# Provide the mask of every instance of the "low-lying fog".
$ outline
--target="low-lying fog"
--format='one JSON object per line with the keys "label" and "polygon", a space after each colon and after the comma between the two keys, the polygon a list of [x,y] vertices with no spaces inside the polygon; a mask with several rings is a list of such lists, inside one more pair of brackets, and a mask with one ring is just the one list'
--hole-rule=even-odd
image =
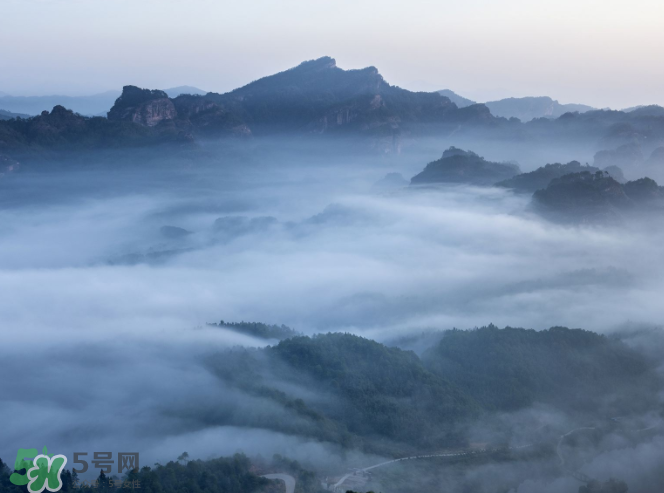
{"label": "low-lying fog", "polygon": [[237,345],[262,345],[266,342],[204,325],[221,320],[286,324],[305,334],[344,330],[380,340],[429,329],[468,328],[490,323],[542,329],[561,324],[605,333],[626,322],[659,324],[664,318],[664,266],[661,262],[664,234],[661,221],[627,228],[556,225],[540,219],[527,208],[530,198],[499,189],[466,187],[392,188],[373,186],[389,172],[399,172],[408,180],[435,156],[401,161],[389,158],[348,158],[346,153],[300,151],[295,145],[273,152],[235,153],[232,159],[170,160],[167,168],[124,162],[117,168],[99,165],[84,169],[25,170],[0,180],[0,315],[4,329],[0,357],[3,378],[0,420],[11,425],[0,430],[0,457],[11,463],[18,447],[47,447],[64,452],[139,451],[142,465],[171,460],[186,449],[193,458],[243,451],[268,456],[276,451],[294,458],[328,456],[332,449],[273,432],[227,427],[205,427],[187,411],[227,408],[229,413],[242,413],[256,404],[226,388],[199,363],[206,354]]}

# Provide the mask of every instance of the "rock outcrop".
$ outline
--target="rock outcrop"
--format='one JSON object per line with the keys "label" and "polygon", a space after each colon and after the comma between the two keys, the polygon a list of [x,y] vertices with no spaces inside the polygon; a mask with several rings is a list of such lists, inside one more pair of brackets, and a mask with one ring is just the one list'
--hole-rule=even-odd
{"label": "rock outcrop", "polygon": [[108,119],[113,120],[130,121],[148,127],[153,127],[164,121],[174,121],[177,117],[177,112],[174,103],[165,92],[158,90],[141,89],[134,86],[125,86],[121,96],[116,100],[115,104],[108,113]]}

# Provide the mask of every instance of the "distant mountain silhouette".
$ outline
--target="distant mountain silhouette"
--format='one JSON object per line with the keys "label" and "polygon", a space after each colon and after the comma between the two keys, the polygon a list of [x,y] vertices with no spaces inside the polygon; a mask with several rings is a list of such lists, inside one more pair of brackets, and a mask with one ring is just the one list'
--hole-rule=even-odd
{"label": "distant mountain silhouette", "polygon": [[656,105],[649,105],[647,106],[642,106],[636,107],[628,111],[626,110],[622,110],[632,114],[636,116],[652,116],[659,117],[664,116],[664,107]]}
{"label": "distant mountain silhouette", "polygon": [[192,86],[188,86],[180,86],[163,90],[170,98],[174,98],[178,96],[183,94],[200,95],[205,95],[207,92]]}
{"label": "distant mountain silhouette", "polygon": [[639,105],[631,107],[622,109],[623,112],[628,113],[639,112],[637,113],[643,115],[660,116],[664,115],[664,107],[657,105]]}
{"label": "distant mountain silhouette", "polygon": [[93,116],[104,114],[113,106],[114,102],[120,95],[120,91],[108,91],[103,93],[86,96],[64,96],[60,95],[40,96],[18,96],[0,95],[0,108],[10,112],[21,113],[31,115],[39,115],[43,111],[49,111],[56,106],[62,106],[82,115]]}
{"label": "distant mountain silhouette", "polygon": [[391,172],[386,174],[383,178],[374,183],[372,188],[377,191],[385,191],[392,190],[405,187],[409,185],[409,182],[399,173],[395,172]]}
{"label": "distant mountain silhouette", "polygon": [[643,163],[644,158],[641,146],[637,143],[632,142],[618,147],[615,149],[598,151],[594,157],[594,165],[599,168],[605,168],[611,166],[617,166],[626,169],[633,169]]}
{"label": "distant mountain silhouette", "polygon": [[[56,95],[34,96],[12,96],[0,92],[0,108],[6,111],[32,116],[39,115],[43,111],[49,111],[54,107],[60,105],[84,116],[105,116],[114,104],[116,99],[121,95],[121,91],[107,91],[107,92],[86,96],[70,96]],[[182,94],[191,94],[202,95],[206,92],[191,86],[180,86],[163,91],[172,99]]]}
{"label": "distant mountain silhouette", "polygon": [[19,117],[22,118],[28,118],[30,115],[18,113],[14,113],[0,109],[0,120],[6,120],[15,118]]}
{"label": "distant mountain silhouette", "polygon": [[484,103],[494,116],[509,118],[516,117],[525,123],[536,118],[557,118],[566,113],[573,112],[583,113],[595,109],[589,106],[580,104],[561,104],[557,101],[549,97],[525,97],[521,98],[510,98]]}
{"label": "distant mountain silhouette", "polygon": [[448,89],[447,89],[437,91],[436,92],[446,97],[460,108],[461,108],[477,104],[476,102],[469,99],[463,97]]}
{"label": "distant mountain silhouette", "polygon": [[652,177],[661,182],[664,182],[664,147],[657,147],[652,152],[648,158],[642,163],[642,167],[638,170],[648,176]]}

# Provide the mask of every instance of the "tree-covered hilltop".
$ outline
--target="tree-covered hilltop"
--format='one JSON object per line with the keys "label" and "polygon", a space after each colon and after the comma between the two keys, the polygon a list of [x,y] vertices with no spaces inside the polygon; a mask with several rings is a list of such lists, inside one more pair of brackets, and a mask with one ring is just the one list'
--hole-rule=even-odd
{"label": "tree-covered hilltop", "polygon": [[[644,357],[621,342],[589,331],[559,327],[539,331],[508,327],[504,329],[490,326],[468,331],[454,330],[446,332],[441,341],[422,356],[427,367],[449,380],[461,390],[474,398],[487,410],[516,410],[538,403],[547,403],[561,409],[596,413],[625,412],[647,408],[652,404],[651,397],[660,384],[650,365]],[[634,387],[633,382],[639,380],[640,386]]]}
{"label": "tree-covered hilltop", "polygon": [[[338,333],[293,337],[263,349],[235,349],[212,358],[209,363],[211,370],[228,385],[258,400],[249,411],[220,411],[216,423],[259,427],[384,454],[394,454],[464,445],[464,428],[483,413],[522,409],[538,403],[550,404],[561,409],[588,414],[639,411],[649,407],[661,384],[645,357],[618,341],[587,331],[557,328],[541,331],[490,327],[469,331],[449,330],[419,358],[414,352],[388,346],[355,335]],[[632,389],[633,379],[639,379],[641,386]]]}
{"label": "tree-covered hilltop", "polygon": [[[427,448],[462,444],[457,426],[479,414],[479,408],[475,402],[440,377],[428,371],[414,353],[384,346],[377,342],[350,334],[333,333],[311,337],[299,336],[284,340],[274,346],[258,350],[235,349],[211,359],[209,363],[212,371],[229,385],[263,401],[260,409],[253,408],[250,413],[233,413],[233,423],[267,428],[291,434],[311,437],[350,448],[359,448],[369,451],[389,454]],[[281,411],[268,412],[276,404]]]}
{"label": "tree-covered hilltop", "polygon": [[263,339],[274,339],[281,340],[300,335],[297,331],[285,325],[270,325],[258,322],[226,322],[222,320],[218,323],[212,323],[207,325],[224,328],[255,337]]}
{"label": "tree-covered hilltop", "polygon": [[440,159],[427,164],[424,170],[411,179],[411,185],[442,183],[465,184],[484,186],[492,186],[497,182],[509,179],[520,173],[519,166],[509,163],[497,163],[488,161],[473,152],[451,147],[445,151]]}
{"label": "tree-covered hilltop", "polygon": [[517,192],[532,193],[537,190],[546,188],[553,179],[558,178],[571,173],[576,173],[586,171],[593,173],[600,170],[595,167],[587,165],[582,165],[577,161],[572,161],[566,164],[555,163],[546,165],[531,172],[523,173],[515,176],[509,179],[498,182],[496,186],[513,189]]}
{"label": "tree-covered hilltop", "polygon": [[647,178],[621,184],[605,172],[600,171],[593,173],[584,171],[566,175],[552,180],[545,189],[537,190],[533,196],[533,207],[539,212],[555,220],[582,222],[615,222],[620,220],[628,213],[634,211],[644,212],[664,210],[664,187],[659,187],[654,180]]}
{"label": "tree-covered hilltop", "polygon": [[413,352],[385,346],[377,342],[350,334],[331,333],[312,337],[297,337],[283,341],[265,351],[285,363],[299,374],[304,374],[321,384],[322,388],[337,395],[342,400],[342,407],[331,417],[341,420],[351,432],[359,435],[383,437],[400,442],[432,445],[455,441],[453,425],[477,416],[479,409],[475,402],[444,379],[428,371]]}

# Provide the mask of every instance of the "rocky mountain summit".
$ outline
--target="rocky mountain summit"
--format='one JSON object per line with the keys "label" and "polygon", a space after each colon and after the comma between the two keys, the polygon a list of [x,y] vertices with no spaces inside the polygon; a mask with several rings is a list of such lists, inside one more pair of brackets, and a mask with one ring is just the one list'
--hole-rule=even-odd
{"label": "rocky mountain summit", "polygon": [[144,126],[151,127],[155,126],[163,121],[171,121],[177,119],[177,112],[173,102],[164,91],[156,90],[141,89],[133,86],[124,86],[122,95],[118,98],[108,114],[108,120],[119,120],[130,121]]}

